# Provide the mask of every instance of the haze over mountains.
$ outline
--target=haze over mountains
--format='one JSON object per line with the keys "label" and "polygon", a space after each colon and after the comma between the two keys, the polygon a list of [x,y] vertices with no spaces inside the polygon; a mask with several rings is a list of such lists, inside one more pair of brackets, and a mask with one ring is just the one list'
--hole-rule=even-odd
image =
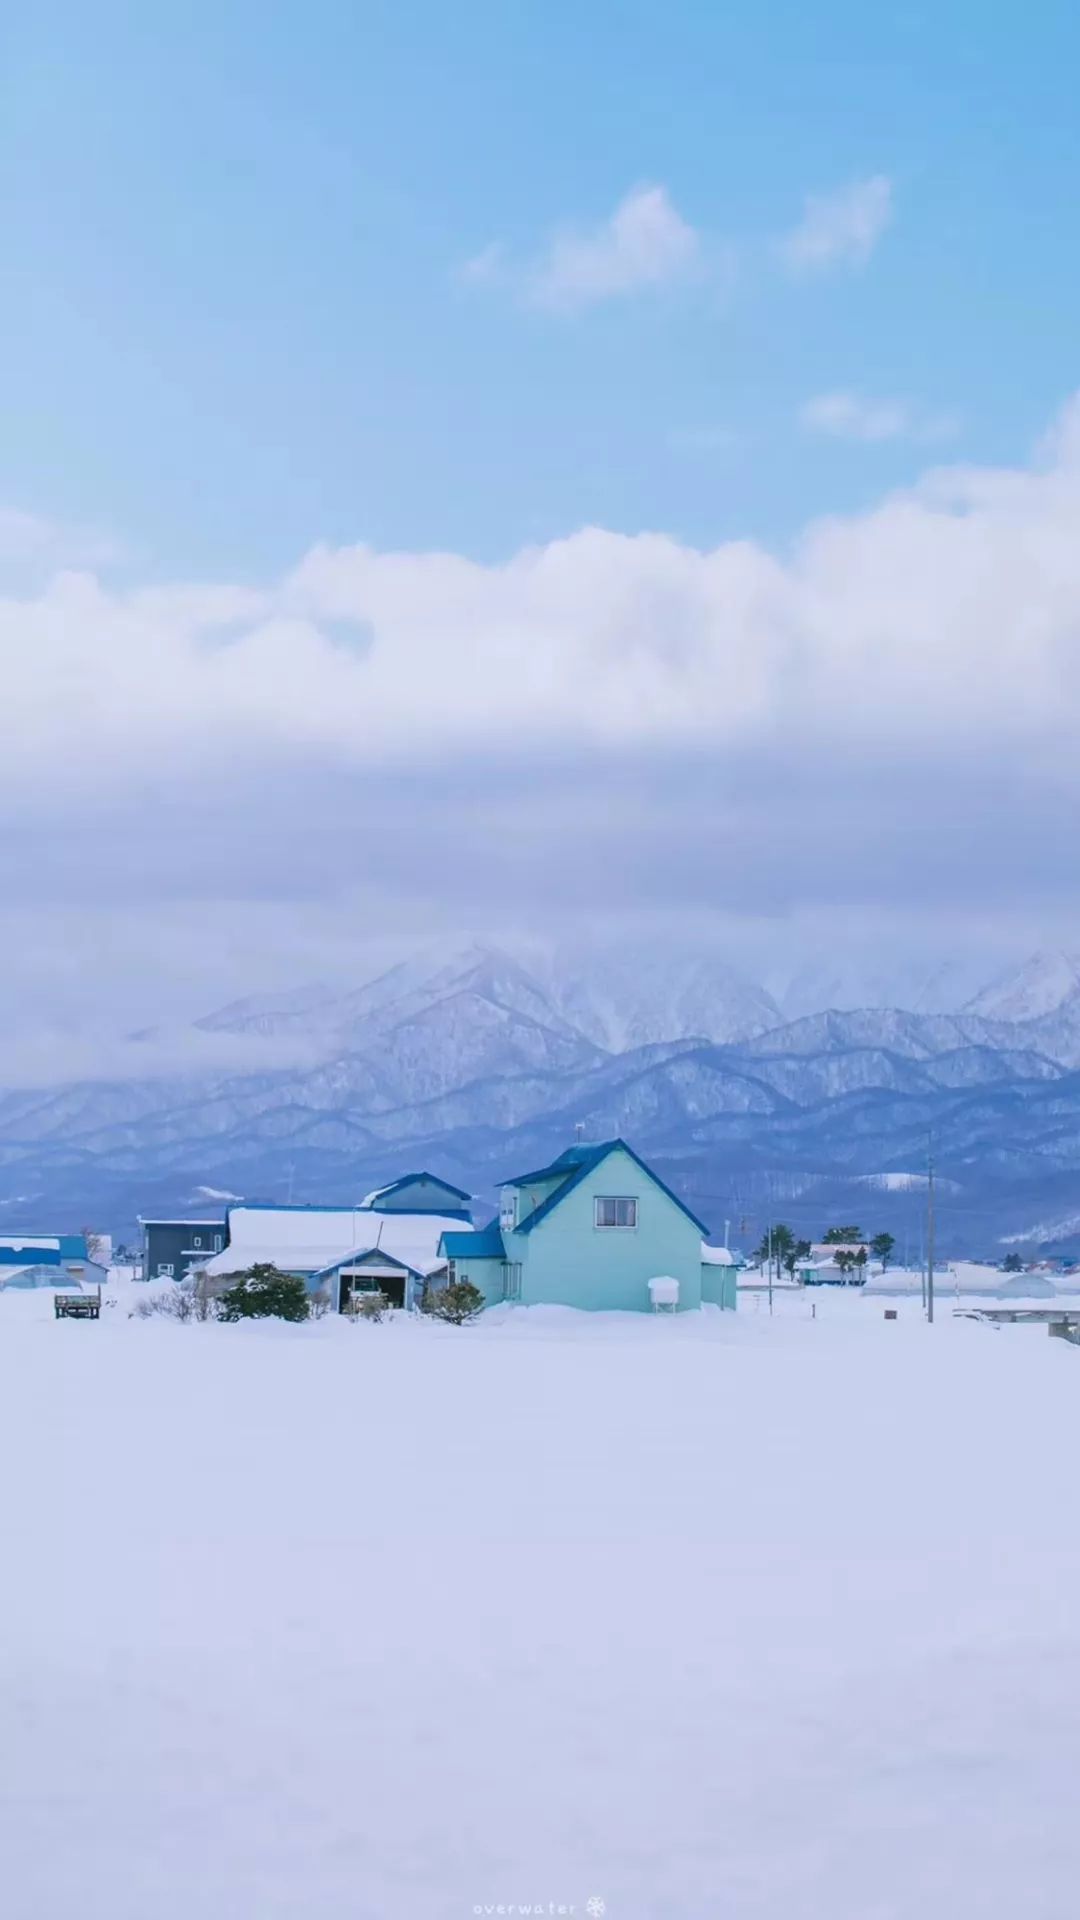
{"label": "haze over mountains", "polygon": [[345,1201],[406,1166],[429,1164],[489,1199],[501,1175],[562,1145],[581,1127],[588,1138],[622,1132],[651,1156],[720,1234],[727,1219],[749,1237],[770,1215],[816,1231],[838,1209],[917,1239],[929,1132],[943,1180],[943,1244],[990,1252],[1006,1238],[1073,1243],[1080,1228],[1080,958],[1050,950],[987,982],[972,982],[961,966],[924,968],[908,982],[912,1007],[844,1005],[854,983],[816,961],[762,986],[710,952],[669,959],[630,950],[516,954],[488,945],[417,956],[349,988],[315,985],[236,1001],[195,1021],[200,1046],[242,1047],[244,1071],[225,1064],[172,1073],[138,1071],[148,1035],[131,1036],[128,1076],[0,1093],[0,1218],[12,1225],[95,1223],[129,1233],[138,1214],[201,1208],[207,1194]]}

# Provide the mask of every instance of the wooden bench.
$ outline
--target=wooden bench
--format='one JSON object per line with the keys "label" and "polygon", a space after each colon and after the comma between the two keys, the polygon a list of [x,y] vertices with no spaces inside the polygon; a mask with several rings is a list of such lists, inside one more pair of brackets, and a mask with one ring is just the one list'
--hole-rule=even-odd
{"label": "wooden bench", "polygon": [[101,1305],[100,1296],[64,1294],[58,1292],[54,1297],[54,1314],[56,1318],[69,1318],[96,1320],[100,1318]]}

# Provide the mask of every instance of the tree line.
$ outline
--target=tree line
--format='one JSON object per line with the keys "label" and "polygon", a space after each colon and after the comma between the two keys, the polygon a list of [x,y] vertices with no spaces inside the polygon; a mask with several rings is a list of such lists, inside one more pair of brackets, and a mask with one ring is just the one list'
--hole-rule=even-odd
{"label": "tree line", "polygon": [[[829,1227],[823,1235],[823,1243],[835,1248],[832,1260],[845,1277],[854,1270],[863,1275],[871,1255],[880,1262],[880,1271],[885,1272],[895,1248],[895,1237],[882,1231],[866,1242],[859,1227],[851,1223]],[[797,1266],[807,1261],[811,1253],[812,1244],[809,1240],[797,1238],[791,1228],[782,1222],[765,1230],[760,1244],[752,1256],[762,1268],[779,1277],[783,1271],[793,1278]]]}

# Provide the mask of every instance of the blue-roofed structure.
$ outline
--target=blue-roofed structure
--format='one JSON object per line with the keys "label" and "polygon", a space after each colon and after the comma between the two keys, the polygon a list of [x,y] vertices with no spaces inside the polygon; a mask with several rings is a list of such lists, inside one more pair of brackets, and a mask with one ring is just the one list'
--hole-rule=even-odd
{"label": "blue-roofed structure", "polygon": [[85,1234],[42,1234],[9,1232],[0,1236],[0,1287],[29,1287],[45,1284],[80,1287],[104,1285],[108,1279],[108,1268],[90,1258]]}
{"label": "blue-roofed structure", "polygon": [[464,1222],[471,1219],[471,1194],[424,1170],[404,1175],[368,1194],[361,1204],[365,1209],[386,1213],[431,1214],[446,1217],[459,1216]]}
{"label": "blue-roofed structure", "polygon": [[527,1210],[518,1224],[518,1230],[523,1233],[531,1232],[584,1181],[617,1149],[627,1156],[641,1173],[690,1219],[703,1237],[709,1230],[659,1178],[623,1140],[615,1139],[592,1145],[579,1145],[567,1150],[547,1167],[531,1174],[517,1177],[505,1184],[520,1192],[530,1193],[550,1189],[531,1210]]}
{"label": "blue-roofed structure", "polygon": [[[482,1291],[486,1303],[558,1304],[590,1309],[648,1310],[655,1302],[651,1282],[675,1283],[679,1309],[735,1305],[734,1281],[725,1267],[705,1259],[706,1225],[623,1139],[571,1146],[545,1166],[508,1178],[502,1185],[499,1218],[471,1237],[444,1232],[438,1249],[448,1262],[448,1277],[468,1280]],[[655,1292],[669,1299],[672,1289],[668,1284]]]}
{"label": "blue-roofed structure", "polygon": [[469,1232],[443,1232],[439,1245],[439,1253],[449,1259],[503,1259],[504,1247],[502,1235],[497,1218],[493,1219],[486,1227]]}
{"label": "blue-roofed structure", "polygon": [[258,1264],[273,1264],[282,1271],[302,1277],[312,1292],[327,1293],[335,1310],[345,1310],[353,1293],[378,1290],[385,1293],[393,1306],[409,1308],[420,1303],[430,1275],[443,1271],[446,1262],[437,1249],[444,1231],[467,1237],[472,1228],[464,1191],[426,1171],[404,1175],[350,1206],[277,1205],[247,1202],[230,1206],[225,1219],[225,1244],[202,1264],[210,1279],[223,1278]]}

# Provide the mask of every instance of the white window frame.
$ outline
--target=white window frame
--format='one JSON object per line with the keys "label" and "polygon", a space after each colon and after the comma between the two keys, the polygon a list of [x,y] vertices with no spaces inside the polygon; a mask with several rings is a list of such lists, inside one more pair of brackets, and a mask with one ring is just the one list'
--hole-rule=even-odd
{"label": "white window frame", "polygon": [[175,1262],[163,1262],[159,1261],[157,1268],[156,1277],[161,1278],[174,1278]]}
{"label": "white window frame", "polygon": [[522,1262],[504,1262],[503,1296],[506,1301],[520,1301],[522,1290]]}
{"label": "white window frame", "polygon": [[213,1237],[214,1241],[214,1251],[218,1252],[222,1250],[223,1241],[221,1233],[215,1233]]}
{"label": "white window frame", "polygon": [[[636,1231],[638,1224],[638,1196],[616,1195],[595,1195],[594,1200],[594,1229],[605,1231]],[[610,1206],[615,1209],[624,1208],[629,1210],[631,1217],[623,1220],[616,1218],[605,1220],[600,1217],[602,1209]]]}

